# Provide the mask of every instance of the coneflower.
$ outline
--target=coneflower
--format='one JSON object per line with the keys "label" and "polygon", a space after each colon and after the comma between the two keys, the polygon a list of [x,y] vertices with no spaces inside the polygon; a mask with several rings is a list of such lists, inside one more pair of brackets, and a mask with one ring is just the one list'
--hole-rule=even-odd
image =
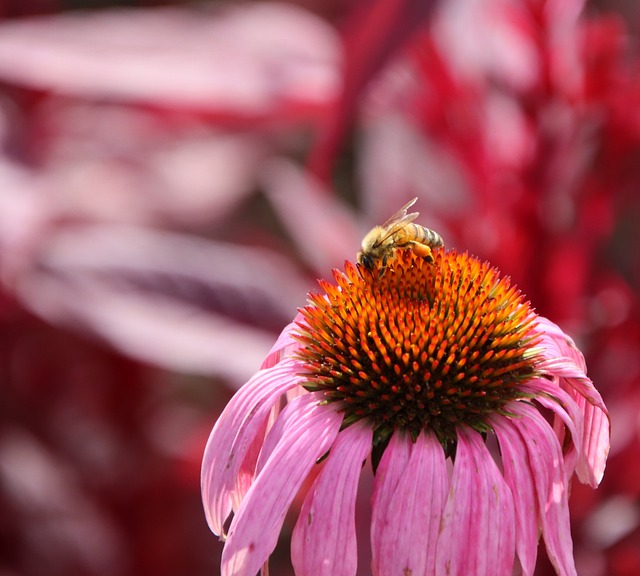
{"label": "coneflower", "polygon": [[357,569],[355,503],[362,464],[368,461],[374,469],[371,534],[373,576],[511,575],[516,561],[525,575],[534,573],[539,535],[543,536],[549,557],[559,574],[575,574],[568,510],[569,479],[575,472],[580,480],[595,487],[601,481],[609,446],[609,423],[605,405],[587,376],[583,358],[571,339],[551,322],[536,315],[519,290],[494,268],[469,255],[437,249],[430,262],[404,249],[383,275],[346,263],[344,271],[333,271],[335,283],[320,281],[322,292],[309,295],[309,303],[281,335],[258,373],[234,396],[213,429],[205,451],[202,473],[203,501],[211,530],[226,540],[222,558],[222,576],[256,576],[275,547],[287,511],[307,476],[318,473],[304,500],[291,542],[292,562],[297,576],[353,576]]}

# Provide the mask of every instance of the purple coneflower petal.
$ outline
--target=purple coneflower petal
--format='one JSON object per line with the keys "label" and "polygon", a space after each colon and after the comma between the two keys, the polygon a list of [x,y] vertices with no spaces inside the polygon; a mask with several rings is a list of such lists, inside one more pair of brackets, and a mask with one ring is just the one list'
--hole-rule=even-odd
{"label": "purple coneflower petal", "polygon": [[510,488],[514,499],[516,526],[516,548],[524,576],[533,575],[536,563],[538,543],[538,506],[536,501],[533,474],[529,461],[527,448],[517,429],[517,423],[508,418],[496,415],[491,418],[491,423],[499,443],[503,465],[505,481]]}
{"label": "purple coneflower petal", "polygon": [[548,358],[557,358],[562,357],[569,358],[584,373],[586,373],[586,363],[582,354],[575,344],[572,338],[562,331],[560,327],[546,318],[539,316],[536,321],[537,326],[542,336],[541,341],[541,345],[545,350],[544,356]]}
{"label": "purple coneflower petal", "polygon": [[543,361],[539,364],[538,369],[542,372],[560,379],[560,385],[573,391],[588,399],[593,404],[606,412],[606,408],[600,395],[591,381],[586,375],[586,365],[584,357],[570,337],[563,332],[557,325],[545,318],[539,317],[536,322],[540,341],[537,346],[542,350]]}
{"label": "purple coneflower petal", "polygon": [[513,497],[509,488],[479,433],[461,427],[458,432],[458,441],[451,486],[444,511],[442,528],[437,547],[437,574],[458,574],[468,576],[508,576],[512,573],[515,549],[515,522]]}
{"label": "purple coneflower petal", "polygon": [[253,443],[260,432],[264,430],[264,425],[274,403],[282,394],[302,381],[296,362],[286,361],[271,369],[259,371],[239,390],[226,407],[216,423],[209,438],[203,457],[201,484],[203,499],[207,521],[212,531],[218,535],[224,535],[224,524],[232,509],[235,487],[238,482],[238,474]]}
{"label": "purple coneflower petal", "polygon": [[261,369],[271,368],[281,361],[285,357],[291,354],[292,351],[300,347],[300,345],[291,337],[297,328],[297,324],[303,317],[299,312],[292,322],[285,327],[266,357],[261,366]]}
{"label": "purple coneflower petal", "polygon": [[[610,425],[607,409],[601,396],[585,373],[586,369],[582,355],[575,347],[571,338],[561,333],[554,336],[552,349],[556,356],[545,359],[539,366],[540,370],[556,378],[560,387],[568,392],[584,417],[581,431],[582,447],[579,451],[575,470],[580,481],[595,487],[599,484],[603,476],[609,449]],[[545,325],[551,330],[560,331],[553,323],[546,321]]]}
{"label": "purple coneflower petal", "polygon": [[360,422],[349,427],[339,433],[321,472],[315,481],[303,505],[292,536],[291,551],[293,565],[297,576],[354,576],[357,570],[357,544],[355,524],[355,508],[359,477],[365,460],[371,451],[372,430],[367,424]]}
{"label": "purple coneflower petal", "polygon": [[583,449],[580,454],[576,469],[576,473],[580,481],[589,484],[594,488],[598,486],[603,477],[607,458],[609,452],[610,424],[608,413],[593,405],[584,398],[579,397],[575,400],[582,409],[584,418],[583,439]]}
{"label": "purple coneflower petal", "polygon": [[545,378],[538,378],[521,385],[522,392],[535,394],[537,402],[554,413],[554,427],[560,443],[564,445],[564,438],[567,428],[571,435],[571,442],[569,448],[565,447],[564,456],[564,465],[568,476],[572,475],[583,447],[583,413],[574,396],[558,387],[557,385]]}
{"label": "purple coneflower petal", "polygon": [[[234,510],[222,559],[222,576],[256,576],[275,547],[287,510],[314,468],[319,472],[307,494],[292,537],[292,560],[297,576],[354,576],[358,570],[355,506],[362,464],[374,450],[371,518],[372,574],[376,576],[414,575],[511,576],[518,555],[524,576],[534,575],[539,538],[542,533],[551,562],[560,576],[575,575],[568,509],[569,478],[576,470],[580,479],[596,486],[602,476],[609,443],[609,420],[603,401],[586,374],[584,358],[571,339],[549,320],[537,318],[519,290],[488,264],[466,254],[435,249],[430,262],[410,249],[394,252],[393,266],[346,264],[344,271],[333,271],[334,282],[320,281],[321,293],[310,293],[308,303],[281,335],[263,363],[263,369],[237,393],[217,423],[206,448],[202,479],[204,501],[210,527],[220,535]],[[492,429],[500,449],[500,458],[485,440]],[[552,424],[543,415],[553,414]]]}
{"label": "purple coneflower petal", "polygon": [[568,429],[572,436],[572,442],[577,452],[581,452],[583,439],[582,433],[584,420],[583,412],[577,402],[575,396],[560,388],[554,383],[545,378],[535,378],[519,386],[523,392],[531,393],[536,395],[536,399],[540,404],[554,413]]}
{"label": "purple coneflower petal", "polygon": [[558,378],[560,386],[585,398],[592,404],[606,412],[606,408],[601,396],[594,386],[592,382],[579,367],[571,359],[561,357],[559,358],[552,358],[543,360],[538,367],[540,371]]}
{"label": "purple coneflower petal", "polygon": [[311,393],[296,398],[287,405],[279,416],[271,432],[280,437],[280,441],[251,485],[232,521],[222,557],[222,576],[255,576],[276,546],[278,536],[288,508],[317,459],[329,450],[339,430],[342,416],[333,410],[318,404],[322,397]]}
{"label": "purple coneflower petal", "polygon": [[372,546],[372,573],[377,576],[379,572],[380,550],[386,536],[385,530],[389,515],[393,516],[395,505],[394,495],[400,481],[405,475],[409,474],[408,465],[411,453],[411,442],[402,433],[394,433],[378,465],[372,498],[371,542]]}
{"label": "purple coneflower petal", "polygon": [[558,574],[563,576],[576,574],[573,556],[568,505],[568,480],[564,466],[561,447],[557,437],[551,426],[535,408],[523,402],[516,402],[509,405],[509,409],[520,418],[514,424],[527,448],[529,464],[533,474],[538,502],[538,511],[548,555]]}
{"label": "purple coneflower petal", "polygon": [[[570,337],[563,333],[559,327],[545,318],[538,318],[538,328],[542,329],[540,346],[544,351],[544,359],[538,367],[540,371],[553,377],[560,388],[565,389],[573,399],[583,417],[580,431],[582,443],[582,447],[578,449],[575,471],[580,481],[595,487],[599,484],[603,476],[609,448],[610,430],[610,423],[607,409],[600,394],[586,375],[586,366],[584,357]],[[569,453],[567,460],[571,461],[573,455]]]}
{"label": "purple coneflower petal", "polygon": [[[443,448],[433,434],[422,432],[413,444],[408,437],[396,432],[396,446],[389,445],[378,470],[373,507],[377,512],[372,527],[372,537],[374,561],[374,575],[379,576],[391,576],[395,574],[434,574],[436,565],[436,547],[429,544],[437,541],[449,485],[449,480]],[[397,449],[398,442],[410,446],[410,454],[407,459],[406,448],[401,448],[399,458],[385,458],[392,450]]]}

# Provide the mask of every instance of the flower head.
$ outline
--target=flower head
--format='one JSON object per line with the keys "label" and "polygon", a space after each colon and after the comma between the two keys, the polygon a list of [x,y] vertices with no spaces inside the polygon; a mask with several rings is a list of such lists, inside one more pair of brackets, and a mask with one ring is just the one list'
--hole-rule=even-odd
{"label": "flower head", "polygon": [[[211,530],[226,538],[221,574],[254,575],[272,553],[289,505],[315,467],[319,472],[305,498],[292,538],[292,559],[297,575],[351,575],[356,573],[355,499],[363,461],[370,460],[375,470],[371,522],[372,570],[374,575],[409,574],[511,574],[517,557],[524,574],[534,573],[539,533],[559,574],[574,574],[567,499],[569,479],[575,471],[581,480],[597,486],[602,476],[610,439],[605,405],[585,373],[584,359],[569,337],[548,320],[538,317],[515,286],[497,270],[467,254],[437,250],[429,261],[405,249],[382,275],[347,263],[344,272],[334,271],[334,284],[321,280],[322,293],[312,294],[294,323],[286,328],[260,370],[233,398],[215,426],[204,455],[202,482],[204,504]],[[228,533],[224,526],[233,511]],[[284,394],[290,399],[281,410]]]}

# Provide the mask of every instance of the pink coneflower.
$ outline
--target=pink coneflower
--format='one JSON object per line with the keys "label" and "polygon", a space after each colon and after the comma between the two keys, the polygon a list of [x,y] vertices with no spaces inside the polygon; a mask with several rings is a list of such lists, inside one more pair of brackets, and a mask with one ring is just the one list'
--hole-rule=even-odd
{"label": "pink coneflower", "polygon": [[335,285],[321,280],[322,294],[310,294],[309,303],[283,332],[258,373],[234,396],[214,427],[204,454],[202,477],[203,501],[211,530],[226,540],[222,558],[223,576],[256,576],[274,550],[287,510],[308,476],[316,476],[304,499],[291,542],[292,561],[297,576],[344,576],[357,574],[355,502],[362,465],[368,461],[374,469],[371,533],[373,575],[511,575],[518,561],[523,574],[533,574],[540,533],[558,574],[575,574],[567,499],[570,478],[575,471],[581,481],[596,486],[602,477],[609,445],[609,422],[603,401],[586,375],[583,357],[570,338],[551,322],[537,316],[514,285],[497,270],[467,254],[437,250],[431,263],[405,250],[382,276],[347,263],[344,272],[334,271]]}

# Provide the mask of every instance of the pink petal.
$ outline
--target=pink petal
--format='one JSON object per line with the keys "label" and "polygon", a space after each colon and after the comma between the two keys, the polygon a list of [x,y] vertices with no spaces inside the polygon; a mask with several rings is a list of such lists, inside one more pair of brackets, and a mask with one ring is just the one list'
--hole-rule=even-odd
{"label": "pink petal", "polygon": [[540,378],[529,381],[522,386],[522,390],[536,394],[536,400],[542,405],[553,412],[559,418],[570,431],[572,438],[572,442],[578,452],[582,451],[583,435],[582,437],[583,419],[583,413],[575,398],[564,390],[560,388],[554,383],[545,378]]}
{"label": "pink petal", "polygon": [[610,421],[608,413],[593,405],[581,396],[577,396],[576,401],[583,411],[584,416],[583,439],[583,448],[580,453],[576,470],[577,475],[581,482],[590,484],[594,488],[598,486],[603,477],[610,446]]}
{"label": "pink petal", "polygon": [[516,402],[509,405],[510,410],[521,418],[513,423],[527,447],[530,467],[533,473],[538,501],[539,514],[548,555],[557,572],[563,575],[575,575],[576,571],[574,563],[568,504],[568,482],[563,460],[562,451],[556,435],[550,425],[535,408],[523,402]]}
{"label": "pink petal", "polygon": [[531,393],[536,395],[536,399],[541,405],[550,410],[555,414],[556,421],[553,425],[559,440],[564,446],[565,425],[571,435],[571,443],[564,453],[565,469],[569,477],[574,471],[583,446],[583,412],[573,396],[545,378],[536,378],[521,386],[522,391]]}
{"label": "pink petal", "polygon": [[495,416],[491,419],[491,424],[499,442],[503,465],[505,481],[510,488],[514,499],[514,503],[516,523],[516,547],[524,576],[533,575],[536,563],[538,543],[538,517],[535,487],[533,481],[533,473],[530,466],[527,448],[517,430],[517,426],[509,418]]}
{"label": "pink petal", "polygon": [[330,407],[318,404],[320,397],[313,392],[296,398],[284,408],[277,420],[272,431],[280,440],[244,498],[232,522],[222,556],[222,576],[255,576],[274,549],[288,508],[317,459],[329,450],[339,430],[343,417]]}
{"label": "pink petal", "polygon": [[388,517],[393,517],[395,509],[394,495],[401,480],[408,472],[408,465],[411,453],[411,441],[401,433],[394,433],[381,459],[376,472],[372,501],[371,539],[372,547],[372,573],[379,576],[380,551],[387,536],[385,532]]}
{"label": "pink petal", "polygon": [[[377,506],[381,506],[385,517],[377,517],[375,529],[375,540],[373,548],[377,576],[400,574],[434,574],[436,567],[436,542],[439,534],[445,503],[449,487],[449,480],[443,448],[433,434],[421,433],[414,444],[406,435],[401,441],[410,445],[411,454],[407,463],[401,454],[401,461],[391,478],[395,478],[393,493],[387,490],[386,494],[390,499],[386,502],[373,502]],[[381,479],[376,476],[376,486]],[[397,431],[394,436],[402,437]],[[390,444],[386,451],[393,449]],[[374,530],[372,525],[372,542]]]}
{"label": "pink petal", "polygon": [[565,357],[547,359],[539,364],[538,369],[542,372],[556,377],[561,379],[561,384],[565,388],[573,389],[579,394],[588,399],[588,401],[606,412],[606,408],[601,396],[594,386],[591,380],[587,377],[582,369],[571,360]]}
{"label": "pink petal", "polygon": [[442,530],[438,540],[437,555],[437,574],[463,574],[467,576],[511,576],[515,554],[515,527],[514,501],[510,490],[479,433],[462,427],[458,432],[458,443],[453,470],[452,483],[444,512]]}
{"label": "pink petal", "polygon": [[539,366],[539,370],[564,380],[581,395],[589,399],[591,403],[606,411],[602,398],[591,381],[586,375],[586,365],[584,357],[571,338],[567,335],[555,324],[542,316],[537,319],[538,330],[541,330],[542,339],[540,343],[545,360]]}
{"label": "pink petal", "polygon": [[237,474],[256,437],[264,428],[264,424],[275,401],[288,389],[299,384],[302,379],[297,372],[297,363],[289,361],[267,370],[260,371],[235,394],[217,421],[210,435],[204,452],[201,477],[202,496],[208,524],[215,534],[220,535],[224,534],[224,524],[232,509],[232,498]]}
{"label": "pink petal", "polygon": [[372,435],[371,427],[365,423],[358,423],[347,428],[339,433],[331,449],[328,459],[305,500],[292,536],[291,551],[293,565],[297,576],[355,576],[357,569],[357,544],[355,524],[355,508],[359,477],[364,461],[371,451]]}
{"label": "pink petal", "polygon": [[[610,437],[610,423],[607,409],[600,394],[586,375],[586,367],[583,356],[574,343],[560,328],[545,318],[538,318],[538,326],[543,332],[542,346],[546,359],[540,364],[539,369],[557,379],[561,388],[567,390],[582,414],[582,423],[578,426],[581,436],[582,446],[578,448],[576,472],[580,480],[595,487],[602,479],[609,449]],[[571,466],[571,454],[564,457]],[[565,408],[570,405],[565,402]],[[557,391],[552,394],[558,395]]]}
{"label": "pink petal", "polygon": [[[610,423],[608,411],[600,395],[589,378],[586,377],[576,365],[569,361],[557,360],[550,360],[541,365],[541,369],[560,379],[560,384],[572,399],[572,403],[564,402],[565,408],[575,403],[582,414],[580,421],[576,421],[581,440],[580,444],[576,444],[578,455],[576,471],[581,482],[597,487],[603,476],[610,445]],[[555,388],[550,394],[558,397],[562,394],[550,383],[547,388]]]}
{"label": "pink petal", "polygon": [[546,356],[550,358],[565,357],[570,358],[586,375],[586,363],[583,355],[575,344],[572,338],[562,331],[560,327],[546,318],[542,317],[538,317],[536,321],[538,329],[542,331],[543,337],[541,344],[547,351]]}
{"label": "pink petal", "polygon": [[269,368],[274,366],[292,353],[300,345],[292,338],[292,334],[298,330],[298,322],[302,321],[302,316],[299,312],[292,322],[285,327],[270,350],[262,364],[261,369]]}

